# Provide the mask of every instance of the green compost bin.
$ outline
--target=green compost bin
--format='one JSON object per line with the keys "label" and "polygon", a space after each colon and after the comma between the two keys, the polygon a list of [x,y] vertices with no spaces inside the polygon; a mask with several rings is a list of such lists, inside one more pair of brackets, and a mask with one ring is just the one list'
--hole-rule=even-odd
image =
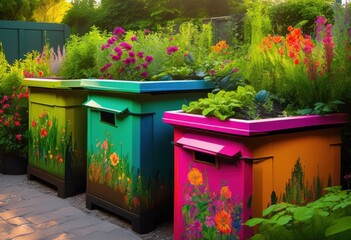
{"label": "green compost bin", "polygon": [[86,183],[86,109],[82,104],[87,100],[87,91],[80,87],[80,80],[35,79],[27,77],[24,81],[24,85],[28,86],[29,92],[29,146],[27,176],[28,179],[39,179],[48,183],[57,188],[57,196],[63,198],[68,197],[85,191]]}
{"label": "green compost bin", "polygon": [[135,232],[140,233],[146,233],[154,229],[158,221],[167,217],[171,219],[173,208],[173,148],[172,144],[173,134],[173,128],[162,121],[163,113],[168,110],[175,110],[192,100],[207,96],[213,85],[202,80],[188,80],[157,82],[148,82],[105,80],[82,80],[81,85],[89,91],[88,100],[83,104],[88,107],[87,154],[87,183],[86,200],[87,208],[92,209],[96,206],[106,209],[130,221]]}

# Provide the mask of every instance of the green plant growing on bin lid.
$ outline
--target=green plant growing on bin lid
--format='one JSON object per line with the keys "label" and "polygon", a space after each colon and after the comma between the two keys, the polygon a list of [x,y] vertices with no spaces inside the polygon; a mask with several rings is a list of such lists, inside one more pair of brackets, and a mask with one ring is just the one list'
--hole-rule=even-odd
{"label": "green plant growing on bin lid", "polygon": [[304,206],[299,206],[287,203],[281,203],[273,205],[263,211],[263,218],[254,218],[247,221],[245,225],[252,227],[259,226],[259,231],[251,239],[255,240],[262,239],[268,240],[281,239],[295,240],[306,239],[316,240],[327,239],[336,239],[343,240],[350,239],[351,229],[351,194],[350,190],[341,190],[341,187],[336,186],[323,189],[328,192],[328,193],[319,199]]}
{"label": "green plant growing on bin lid", "polygon": [[230,118],[252,119],[263,118],[273,116],[275,116],[282,113],[273,109],[273,105],[274,103],[267,91],[263,90],[257,93],[251,85],[246,85],[244,86],[237,86],[236,91],[229,91],[223,90],[213,93],[208,93],[207,98],[201,98],[196,101],[192,101],[187,105],[183,104],[182,109],[184,112],[206,116],[210,116],[218,118],[221,120],[226,120]]}
{"label": "green plant growing on bin lid", "polygon": [[206,25],[198,26],[191,22],[187,22],[180,25],[178,32],[174,32],[173,27],[163,28],[155,32],[147,31],[126,31],[120,27],[115,28],[111,37],[100,47],[105,56],[99,60],[101,67],[102,78],[110,79],[129,80],[162,80],[185,79],[203,79],[207,73],[207,69],[203,65],[203,61],[209,57],[212,37],[210,24]]}
{"label": "green plant growing on bin lid", "polygon": [[57,75],[67,79],[96,78],[100,76],[100,67],[97,60],[100,52],[100,46],[105,42],[107,37],[107,33],[99,31],[97,27],[92,27],[90,31],[83,36],[71,35],[66,44],[65,45],[65,57],[60,66]]}

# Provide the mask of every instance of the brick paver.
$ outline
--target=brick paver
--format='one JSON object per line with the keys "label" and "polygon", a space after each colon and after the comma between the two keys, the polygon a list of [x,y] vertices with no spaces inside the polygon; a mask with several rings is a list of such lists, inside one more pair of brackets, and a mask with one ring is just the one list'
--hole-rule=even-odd
{"label": "brick paver", "polygon": [[137,234],[130,230],[100,219],[92,215],[90,215],[74,207],[63,199],[40,192],[34,189],[28,189],[23,182],[26,176],[0,175],[0,240],[7,240],[81,240],[136,240],[141,239]]}

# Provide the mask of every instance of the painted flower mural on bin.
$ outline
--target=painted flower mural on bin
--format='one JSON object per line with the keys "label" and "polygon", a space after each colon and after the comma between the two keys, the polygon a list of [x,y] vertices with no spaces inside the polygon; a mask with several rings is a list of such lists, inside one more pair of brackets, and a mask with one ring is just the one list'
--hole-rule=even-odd
{"label": "painted flower mural on bin", "polygon": [[236,202],[228,185],[223,184],[220,188],[219,192],[214,192],[209,188],[208,179],[206,172],[202,173],[199,169],[193,167],[188,171],[187,178],[188,182],[184,187],[184,197],[185,203],[182,208],[182,212],[185,224],[185,230],[183,234],[183,239],[238,239],[238,233],[241,229],[242,217],[241,219],[242,207],[241,203],[236,203]]}

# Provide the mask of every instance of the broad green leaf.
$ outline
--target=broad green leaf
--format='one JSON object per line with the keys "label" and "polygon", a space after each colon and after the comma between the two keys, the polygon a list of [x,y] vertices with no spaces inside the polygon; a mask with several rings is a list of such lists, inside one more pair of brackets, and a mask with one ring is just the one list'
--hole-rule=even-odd
{"label": "broad green leaf", "polygon": [[344,217],[334,220],[331,226],[328,227],[325,232],[325,236],[327,237],[343,232],[351,229],[351,216],[347,216],[345,217]]}
{"label": "broad green leaf", "polygon": [[298,221],[305,221],[312,218],[312,217],[314,213],[314,209],[306,207],[299,207],[295,209],[294,214],[294,219]]}
{"label": "broad green leaf", "polygon": [[262,218],[254,218],[247,220],[244,225],[251,227],[255,226],[262,223],[263,222],[267,221],[266,219]]}
{"label": "broad green leaf", "polygon": [[336,202],[341,200],[341,197],[337,195],[329,195],[331,196],[327,196],[323,198],[323,201],[326,202]]}
{"label": "broad green leaf", "polygon": [[263,216],[266,216],[271,213],[274,209],[276,205],[271,205],[271,206],[263,210]]}
{"label": "broad green leaf", "polygon": [[284,225],[288,223],[292,220],[292,216],[288,215],[285,215],[281,216],[277,221],[276,220],[277,224],[282,225]]}
{"label": "broad green leaf", "polygon": [[205,116],[207,116],[211,114],[215,109],[211,107],[212,108],[207,108],[202,111],[202,114]]}

